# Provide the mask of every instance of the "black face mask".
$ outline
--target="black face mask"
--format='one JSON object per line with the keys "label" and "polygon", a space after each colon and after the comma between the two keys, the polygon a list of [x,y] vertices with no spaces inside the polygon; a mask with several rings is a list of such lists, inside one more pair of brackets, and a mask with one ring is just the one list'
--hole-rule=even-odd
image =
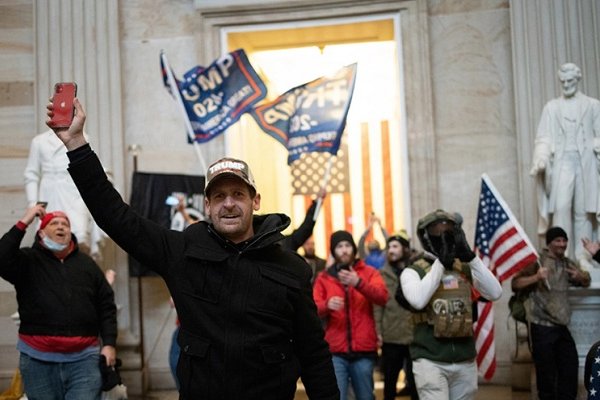
{"label": "black face mask", "polygon": [[432,248],[434,254],[437,255],[446,268],[451,268],[454,260],[456,251],[455,240],[454,235],[452,231],[446,231],[440,236],[430,236],[429,238]]}
{"label": "black face mask", "polygon": [[439,256],[446,252],[453,249],[455,245],[454,236],[451,231],[446,231],[440,236],[429,236],[430,241],[432,246],[433,253]]}

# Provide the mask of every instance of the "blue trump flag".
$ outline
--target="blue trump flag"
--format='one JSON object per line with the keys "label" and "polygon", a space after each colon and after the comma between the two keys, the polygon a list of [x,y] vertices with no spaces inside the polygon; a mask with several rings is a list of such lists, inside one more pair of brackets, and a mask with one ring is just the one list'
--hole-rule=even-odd
{"label": "blue trump flag", "polygon": [[277,140],[288,149],[288,165],[299,158],[301,154],[309,152],[328,152],[336,156],[341,142],[341,138],[346,122],[346,118],[351,101],[355,83],[357,63],[341,68],[334,76],[322,77],[291,89],[273,101],[256,107],[250,112],[262,130]]}
{"label": "blue trump flag", "polygon": [[175,93],[169,82],[167,68],[171,68],[163,60],[161,55],[161,69],[165,86],[176,99],[180,97],[194,134],[194,141],[201,143],[207,142],[222,133],[239,119],[242,114],[251,110],[252,106],[261,100],[266,96],[267,90],[264,84],[251,65],[243,49],[238,49],[219,58],[208,67],[196,66],[185,73],[182,80],[175,79],[180,96]]}

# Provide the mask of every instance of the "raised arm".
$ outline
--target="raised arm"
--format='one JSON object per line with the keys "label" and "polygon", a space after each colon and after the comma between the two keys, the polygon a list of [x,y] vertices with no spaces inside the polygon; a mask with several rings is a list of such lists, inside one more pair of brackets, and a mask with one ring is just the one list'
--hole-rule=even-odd
{"label": "raised arm", "polygon": [[[161,275],[170,265],[180,262],[168,256],[174,251],[176,246],[181,249],[184,245],[182,232],[173,231],[139,215],[127,205],[108,179],[98,158],[89,145],[83,133],[86,116],[81,104],[76,98],[74,104],[76,112],[70,128],[52,128],[68,150],[67,155],[70,161],[69,172],[85,203],[98,225],[122,248],[140,262],[152,268]],[[52,104],[48,104],[47,108],[48,122],[52,116]],[[173,240],[167,240],[169,236],[179,236]],[[177,255],[182,252],[175,251]]]}

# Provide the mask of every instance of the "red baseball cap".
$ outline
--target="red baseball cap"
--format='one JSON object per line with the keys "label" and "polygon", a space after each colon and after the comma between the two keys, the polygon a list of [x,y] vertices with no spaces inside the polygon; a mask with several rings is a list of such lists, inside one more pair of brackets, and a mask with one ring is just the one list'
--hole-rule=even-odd
{"label": "red baseball cap", "polygon": [[60,211],[54,211],[49,213],[48,213],[42,218],[39,229],[44,229],[52,219],[59,217],[66,219],[70,227],[70,221],[68,217],[64,212]]}

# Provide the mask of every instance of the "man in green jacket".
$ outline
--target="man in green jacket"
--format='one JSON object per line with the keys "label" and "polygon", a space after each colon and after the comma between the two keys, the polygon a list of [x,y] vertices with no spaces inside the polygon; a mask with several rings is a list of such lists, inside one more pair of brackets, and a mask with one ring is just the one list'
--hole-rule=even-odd
{"label": "man in green jacket", "polygon": [[399,276],[406,267],[411,255],[409,240],[406,231],[400,231],[387,238],[386,253],[387,259],[381,270],[379,271],[387,287],[390,296],[385,306],[374,306],[374,313],[378,340],[382,353],[382,369],[384,380],[384,400],[393,400],[397,395],[396,385],[400,371],[405,367],[406,385],[402,392],[409,395],[414,400],[418,398],[412,371],[412,361],[409,354],[409,345],[413,338],[413,331],[412,314],[410,310],[402,306],[392,295],[396,293],[399,287]]}
{"label": "man in green jacket", "polygon": [[424,250],[424,256],[414,262],[401,273],[402,294],[415,311],[414,316],[415,327],[413,341],[410,346],[410,352],[413,362],[413,370],[420,400],[458,399],[465,400],[474,399],[477,388],[477,378],[476,351],[472,325],[473,320],[471,291],[473,286],[486,300],[493,301],[501,297],[502,287],[496,278],[471,249],[466,241],[464,232],[457,222],[455,214],[436,209],[419,220],[417,227],[417,233]]}

